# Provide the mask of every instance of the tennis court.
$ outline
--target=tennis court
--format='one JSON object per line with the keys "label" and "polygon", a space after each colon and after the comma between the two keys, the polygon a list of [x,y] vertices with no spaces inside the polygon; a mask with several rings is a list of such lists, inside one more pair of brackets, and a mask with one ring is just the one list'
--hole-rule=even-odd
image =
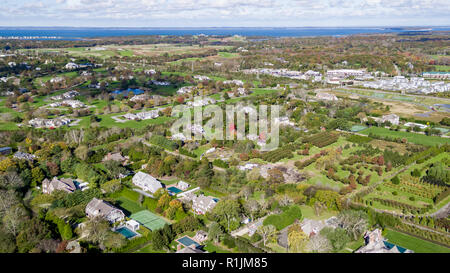
{"label": "tennis court", "polygon": [[143,210],[130,215],[132,216],[129,217],[138,222],[142,225],[151,230],[157,230],[163,228],[164,226],[167,222],[163,219],[155,214],[147,210]]}
{"label": "tennis court", "polygon": [[354,132],[358,132],[363,130],[367,128],[366,126],[359,125],[355,125],[351,127],[351,131]]}

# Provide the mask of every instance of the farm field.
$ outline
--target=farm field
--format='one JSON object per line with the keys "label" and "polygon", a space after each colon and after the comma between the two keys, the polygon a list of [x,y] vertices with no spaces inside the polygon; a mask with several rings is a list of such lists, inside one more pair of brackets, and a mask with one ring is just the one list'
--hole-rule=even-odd
{"label": "farm field", "polygon": [[[404,209],[408,210],[408,206],[414,207],[418,209],[432,206],[426,213],[431,213],[444,205],[449,201],[445,199],[434,205],[433,198],[446,189],[444,187],[430,184],[422,181],[418,178],[410,175],[413,169],[421,170],[433,163],[441,161],[449,156],[448,153],[442,153],[422,163],[413,165],[402,173],[398,175],[400,183],[396,184],[391,181],[387,181],[380,185],[372,192],[365,196],[363,200],[366,204],[370,204],[374,208],[402,213]],[[390,200],[401,203],[402,205],[391,204]]]}
{"label": "farm field", "polygon": [[386,137],[405,138],[409,142],[422,145],[432,146],[442,144],[450,144],[450,139],[446,138],[442,138],[437,136],[426,136],[426,135],[409,132],[399,131],[393,131],[385,128],[377,127],[373,127],[360,131],[359,133],[368,135],[371,133],[378,136]]}
{"label": "farm field", "polygon": [[169,44],[149,44],[145,45],[109,45],[94,47],[84,47],[62,48],[53,48],[27,49],[21,51],[37,51],[42,53],[53,52],[65,53],[74,57],[90,57],[109,58],[113,57],[152,56],[159,56],[167,52],[170,55],[190,53],[200,53],[205,52],[210,49],[215,49],[219,50],[231,48],[230,46],[216,46],[208,45],[200,48],[198,45],[189,45],[181,44],[177,45]]}

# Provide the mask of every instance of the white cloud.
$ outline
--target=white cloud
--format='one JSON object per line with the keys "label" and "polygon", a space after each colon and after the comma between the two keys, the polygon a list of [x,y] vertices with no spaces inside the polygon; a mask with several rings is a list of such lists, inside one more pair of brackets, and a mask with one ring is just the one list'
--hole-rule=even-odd
{"label": "white cloud", "polygon": [[28,25],[35,21],[49,25],[81,25],[88,24],[109,25],[146,26],[150,23],[156,23],[162,26],[214,26],[218,24],[238,26],[256,25],[275,26],[279,25],[294,26],[320,25],[335,24],[339,22],[349,25],[359,25],[376,24],[380,25],[393,24],[397,22],[406,22],[410,25],[432,24],[441,25],[450,25],[448,0],[289,0],[130,0],[126,1],[112,0],[2,0],[6,2],[4,9],[0,10],[0,24],[6,25],[10,22]]}

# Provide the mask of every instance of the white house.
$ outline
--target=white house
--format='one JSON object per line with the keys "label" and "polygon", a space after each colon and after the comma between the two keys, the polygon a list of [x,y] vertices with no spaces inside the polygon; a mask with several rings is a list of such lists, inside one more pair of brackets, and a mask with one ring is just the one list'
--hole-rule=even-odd
{"label": "white house", "polygon": [[70,69],[70,70],[79,68],[79,65],[72,62],[70,62],[66,64],[65,67],[66,69]]}
{"label": "white house", "polygon": [[196,214],[204,214],[209,211],[210,211],[215,207],[217,203],[217,199],[214,199],[216,198],[209,196],[202,195],[198,196],[195,196],[192,200],[192,208]]}
{"label": "white house", "polygon": [[410,127],[418,127],[423,130],[424,129],[428,127],[427,125],[416,123],[410,122],[408,122],[404,124],[405,126]]}
{"label": "white house", "polygon": [[383,123],[388,121],[393,125],[399,125],[399,116],[398,116],[394,114],[390,114],[388,115],[383,115],[381,119],[382,124]]}
{"label": "white house", "polygon": [[188,184],[188,183],[181,180],[177,183],[177,188],[181,189],[183,191],[187,190],[190,186],[190,184]]}
{"label": "white house", "polygon": [[140,171],[133,176],[132,180],[133,184],[141,188],[145,191],[148,191],[152,193],[155,193],[158,189],[163,188],[163,186],[157,179],[150,175],[146,173]]}
{"label": "white house", "polygon": [[178,133],[171,136],[172,140],[179,140],[183,141],[187,140],[186,135],[185,137],[183,133]]}
{"label": "white house", "polygon": [[136,221],[132,219],[128,221],[125,224],[126,227],[131,230],[136,232],[140,227],[140,224]]}
{"label": "white house", "polygon": [[332,101],[336,101],[339,99],[333,94],[326,93],[322,92],[318,92],[320,93],[316,93],[316,98],[320,100]]}

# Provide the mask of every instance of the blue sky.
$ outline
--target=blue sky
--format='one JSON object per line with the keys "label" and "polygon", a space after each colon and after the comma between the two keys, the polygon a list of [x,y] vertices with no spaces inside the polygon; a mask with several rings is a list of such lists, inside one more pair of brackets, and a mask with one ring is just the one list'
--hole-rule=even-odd
{"label": "blue sky", "polygon": [[281,27],[325,26],[329,27],[338,26],[450,26],[450,9],[449,0],[296,0],[126,0],[1,0],[2,4],[0,11],[0,26],[46,26],[123,27],[219,27],[223,26],[236,27],[242,26],[251,27],[264,27],[268,26]]}

